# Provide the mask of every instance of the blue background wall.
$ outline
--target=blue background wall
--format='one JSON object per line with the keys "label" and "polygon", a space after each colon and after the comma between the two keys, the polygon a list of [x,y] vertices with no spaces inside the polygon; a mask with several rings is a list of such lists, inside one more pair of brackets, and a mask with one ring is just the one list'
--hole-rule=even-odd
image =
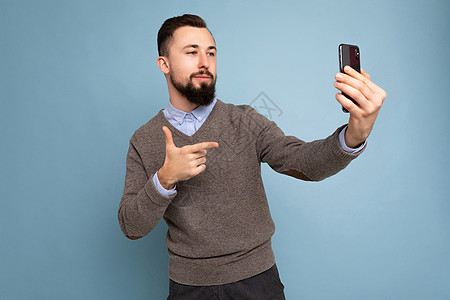
{"label": "blue background wall", "polygon": [[328,136],[348,118],[334,98],[333,76],[338,70],[337,47],[342,42],[360,45],[362,66],[388,94],[364,154],[338,175],[319,183],[305,183],[277,173],[263,164],[263,176],[273,217],[277,227],[273,242],[281,277],[288,299],[450,299],[450,284],[449,121],[448,71],[450,67],[450,5],[445,1],[214,1],[106,1],[16,1],[0,0],[0,185],[0,299],[165,299],[168,291],[167,265],[168,260],[164,241],[166,226],[162,221],[153,232],[141,240],[131,241],[122,236],[117,219],[117,210],[123,188],[128,141],[134,131],[168,104],[167,83],[156,65],[156,34],[164,19],[185,13],[199,14],[206,20],[216,39],[218,50],[218,99],[237,104],[250,104],[263,91],[283,113],[271,117],[286,133],[309,141]]}

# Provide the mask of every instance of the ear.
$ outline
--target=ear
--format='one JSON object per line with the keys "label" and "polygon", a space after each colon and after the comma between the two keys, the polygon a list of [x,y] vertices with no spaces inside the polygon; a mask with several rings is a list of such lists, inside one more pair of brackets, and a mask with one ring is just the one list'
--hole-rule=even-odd
{"label": "ear", "polygon": [[169,63],[167,57],[163,56],[159,56],[157,59],[157,64],[160,69],[163,73],[167,75],[168,74],[170,69],[169,67]]}

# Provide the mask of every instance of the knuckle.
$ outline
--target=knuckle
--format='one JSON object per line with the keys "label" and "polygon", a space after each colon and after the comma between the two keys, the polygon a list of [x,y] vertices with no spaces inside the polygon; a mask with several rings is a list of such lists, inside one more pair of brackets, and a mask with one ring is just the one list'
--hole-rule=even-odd
{"label": "knuckle", "polygon": [[354,98],[355,100],[355,98],[361,101],[365,100],[365,98],[363,94],[360,90],[356,90],[354,93],[353,97],[351,98]]}
{"label": "knuckle", "polygon": [[384,100],[383,96],[378,94],[374,97],[374,99],[373,103],[378,106],[381,106]]}
{"label": "knuckle", "polygon": [[368,95],[370,90],[367,85],[362,82],[360,82],[360,85],[358,89],[362,94]]}
{"label": "knuckle", "polygon": [[353,99],[355,98],[355,94],[354,90],[350,89],[346,91],[345,90],[345,95],[346,96],[342,95],[346,98],[350,100],[350,98],[354,98]]}
{"label": "knuckle", "polygon": [[384,97],[382,96],[381,96],[377,98],[378,102],[377,100],[377,105],[380,106],[381,106],[384,101]]}
{"label": "knuckle", "polygon": [[358,80],[356,84],[357,89],[360,90],[364,89],[365,85],[363,81]]}
{"label": "knuckle", "polygon": [[366,110],[361,110],[359,114],[358,115],[359,118],[362,119],[368,118],[370,114],[370,112]]}
{"label": "knuckle", "polygon": [[361,99],[362,100],[366,101],[368,97],[366,97],[367,93],[366,89],[364,88],[360,89],[362,90],[358,90],[358,95]]}
{"label": "knuckle", "polygon": [[372,108],[370,107],[367,107],[363,108],[360,112],[360,117],[363,118],[368,118],[366,117],[370,116]]}
{"label": "knuckle", "polygon": [[368,95],[372,92],[371,91],[366,84],[365,86],[364,84],[363,92],[364,94]]}
{"label": "knuckle", "polygon": [[379,109],[379,106],[378,105],[374,105],[370,107],[369,107],[367,111],[364,111],[363,117],[366,118],[368,118],[373,115],[376,114]]}

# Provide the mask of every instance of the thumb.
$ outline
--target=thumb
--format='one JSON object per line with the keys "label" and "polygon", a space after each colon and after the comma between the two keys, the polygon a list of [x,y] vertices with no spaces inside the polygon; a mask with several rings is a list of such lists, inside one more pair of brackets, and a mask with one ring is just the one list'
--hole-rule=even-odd
{"label": "thumb", "polygon": [[162,128],[165,134],[166,144],[166,148],[171,147],[176,147],[173,141],[172,134],[168,127],[167,126],[163,126]]}

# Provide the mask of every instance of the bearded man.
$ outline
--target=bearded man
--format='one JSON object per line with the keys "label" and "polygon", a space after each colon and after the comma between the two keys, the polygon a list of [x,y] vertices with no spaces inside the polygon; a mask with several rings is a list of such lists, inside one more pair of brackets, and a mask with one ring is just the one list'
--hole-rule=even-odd
{"label": "bearded man", "polygon": [[168,226],[166,241],[169,257],[169,299],[285,299],[284,288],[279,276],[271,244],[274,228],[261,176],[261,163],[267,163],[277,172],[303,180],[319,181],[335,174],[344,168],[364,150],[367,139],[386,95],[383,90],[370,81],[369,75],[362,70],[361,74],[350,68],[336,75],[336,87],[356,101],[351,101],[340,93],[336,95],[337,101],[350,112],[349,123],[338,128],[327,139],[305,142],[293,136],[286,136],[278,126],[248,105],[234,105],[215,98],[216,68],[216,44],[203,19],[194,15],[184,15],[166,20],[158,32],[158,66],[166,77],[170,99],[167,107],[138,129],[131,138],[127,156],[124,192],[119,205],[118,218],[123,234],[132,240],[141,238],[150,232],[163,217]]}

